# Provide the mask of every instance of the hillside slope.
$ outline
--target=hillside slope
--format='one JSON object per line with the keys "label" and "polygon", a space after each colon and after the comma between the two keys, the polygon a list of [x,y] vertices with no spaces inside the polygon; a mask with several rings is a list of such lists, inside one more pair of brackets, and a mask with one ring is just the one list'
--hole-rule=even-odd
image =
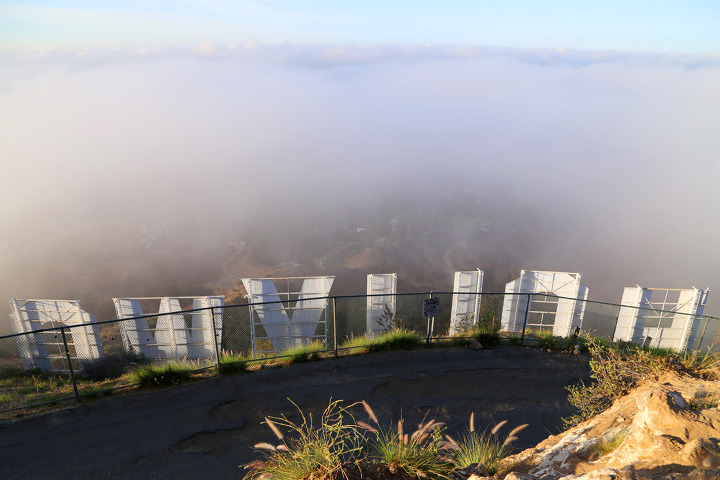
{"label": "hillside slope", "polygon": [[[720,476],[720,387],[718,383],[668,371],[658,379],[643,385],[619,400],[607,411],[561,434],[552,436],[537,445],[507,459],[514,473],[504,479],[561,480],[647,480],[674,479],[717,480]],[[614,441],[620,444],[613,450],[602,455],[600,447]]]}

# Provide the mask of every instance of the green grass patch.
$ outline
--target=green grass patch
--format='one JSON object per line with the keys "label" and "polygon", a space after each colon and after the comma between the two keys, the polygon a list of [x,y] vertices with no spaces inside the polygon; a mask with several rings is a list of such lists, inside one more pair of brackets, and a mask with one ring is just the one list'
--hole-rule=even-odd
{"label": "green grass patch", "polygon": [[133,382],[143,387],[148,387],[167,386],[176,385],[187,381],[191,378],[192,372],[198,369],[196,365],[174,361],[160,365],[150,364],[141,365],[132,371],[130,377]]}
{"label": "green grass patch", "polygon": [[357,466],[364,457],[363,446],[364,439],[348,409],[353,406],[345,407],[338,401],[331,401],[319,419],[313,419],[312,415],[307,416],[298,408],[301,420],[298,424],[283,417],[265,418],[266,424],[271,428],[279,444],[275,444],[263,442],[254,446],[263,459],[244,466],[250,470],[243,478],[248,479],[301,480],[299,479],[330,480],[348,476],[343,473],[351,466]]}
{"label": "green grass patch", "polygon": [[498,422],[490,431],[477,432],[474,427],[474,414],[470,414],[469,429],[456,441],[446,434],[445,448],[451,451],[449,458],[457,468],[466,468],[474,464],[482,464],[492,476],[499,471],[501,461],[512,452],[512,443],[517,439],[516,434],[528,426],[527,424],[516,427],[504,438],[499,435],[499,431],[508,421]]}
{"label": "green grass patch", "polygon": [[121,351],[105,355],[95,360],[84,360],[81,364],[81,376],[90,380],[99,381],[121,377],[132,370],[135,366],[149,363],[149,360],[133,352]]}
{"label": "green grass patch", "polygon": [[247,357],[241,354],[236,354],[232,352],[223,352],[220,357],[219,369],[219,373],[227,375],[230,375],[247,371],[249,365]]}
{"label": "green grass patch", "polygon": [[708,409],[716,408],[720,407],[720,395],[716,393],[713,395],[697,396],[688,402],[691,408],[692,409],[698,411]]}
{"label": "green grass patch", "polygon": [[601,456],[607,455],[617,449],[623,442],[627,436],[627,432],[623,431],[616,433],[608,438],[603,440],[593,448],[594,452]]}
{"label": "green grass patch", "polygon": [[340,349],[357,349],[367,352],[374,352],[396,350],[412,350],[422,346],[423,342],[419,335],[414,332],[402,329],[399,329],[390,331],[378,336],[362,336],[349,339],[341,344]]}
{"label": "green grass patch", "polygon": [[322,342],[313,342],[309,344],[291,348],[286,350],[281,353],[281,356],[289,357],[288,359],[291,364],[301,363],[318,360],[320,359],[324,350],[324,346]]}
{"label": "green grass patch", "polygon": [[500,326],[497,322],[489,321],[485,321],[475,325],[470,325],[463,329],[451,338],[452,345],[463,346],[469,341],[476,341],[485,346],[492,346],[500,344]]}
{"label": "green grass patch", "polygon": [[371,443],[370,450],[370,459],[382,464],[392,474],[396,474],[401,471],[412,477],[434,479],[447,478],[452,469],[452,464],[444,459],[440,454],[442,446],[442,428],[437,427],[429,431],[424,424],[414,433],[402,433],[402,419],[398,424],[398,430],[378,430],[376,437]]}

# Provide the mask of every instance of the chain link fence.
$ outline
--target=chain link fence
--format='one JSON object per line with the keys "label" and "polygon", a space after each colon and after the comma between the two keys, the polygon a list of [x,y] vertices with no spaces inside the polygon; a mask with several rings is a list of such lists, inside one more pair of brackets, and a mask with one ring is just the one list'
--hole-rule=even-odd
{"label": "chain link fence", "polygon": [[[178,363],[198,377],[222,374],[224,366],[240,363],[251,365],[281,359],[310,346],[315,354],[330,356],[349,352],[343,345],[370,332],[401,328],[414,332],[429,343],[450,339],[452,330],[456,338],[478,323],[499,330],[500,337],[517,344],[536,345],[541,334],[556,334],[561,315],[559,297],[550,298],[543,294],[480,294],[476,313],[452,319],[453,292],[426,292],[409,294],[384,295],[385,308],[377,310],[374,296],[342,296],[216,307],[76,325],[52,324],[34,331],[0,337],[0,416],[6,418],[51,407],[58,403],[79,401],[84,397],[96,397],[139,384],[133,372],[149,364],[164,366]],[[574,301],[573,312],[581,311],[581,325],[572,325],[559,337],[570,337],[580,327],[582,331],[606,340],[624,340],[652,347],[663,347],[702,353],[717,349],[720,335],[720,319],[629,307],[607,303],[566,299]],[[438,298],[440,307],[436,316],[430,319],[423,317],[424,300]],[[633,328],[622,330],[623,320],[630,315],[634,320]],[[100,343],[88,346],[88,329]]]}

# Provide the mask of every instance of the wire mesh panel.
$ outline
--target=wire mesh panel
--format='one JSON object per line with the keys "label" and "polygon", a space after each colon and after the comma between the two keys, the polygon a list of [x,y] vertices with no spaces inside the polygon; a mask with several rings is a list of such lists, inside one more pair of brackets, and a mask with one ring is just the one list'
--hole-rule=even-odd
{"label": "wire mesh panel", "polygon": [[253,351],[251,328],[251,307],[246,304],[244,305],[232,305],[224,307],[223,320],[223,333],[222,340],[220,344],[221,351],[225,354],[239,355],[244,356],[251,356]]}
{"label": "wire mesh panel", "polygon": [[248,278],[242,280],[250,301],[251,330],[253,350],[254,354],[278,353],[296,347],[303,346],[315,341],[327,342],[328,296],[335,277],[321,277]]}
{"label": "wire mesh panel", "polygon": [[705,353],[709,351],[717,352],[720,351],[720,319],[711,317],[703,316],[698,323],[698,329],[695,335],[695,340],[688,348],[701,353]]}
{"label": "wire mesh panel", "polygon": [[588,296],[588,288],[580,282],[580,273],[574,273],[522,270],[519,278],[510,282],[506,286],[506,294],[523,293],[534,294],[523,303],[519,297],[509,297],[503,313],[503,329],[507,331],[518,332],[521,324],[536,330],[551,330],[555,336],[568,336],[574,327],[581,326],[584,306]]}
{"label": "wire mesh panel", "polygon": [[478,323],[483,279],[483,271],[479,269],[475,271],[461,271],[455,272],[454,280],[452,305],[450,327],[450,335],[453,335],[467,328],[468,324],[474,325]]}
{"label": "wire mesh panel", "polygon": [[397,283],[397,273],[389,274],[367,274],[366,331],[368,335],[376,334],[386,330],[387,326],[382,323],[396,315]]}
{"label": "wire mesh panel", "polygon": [[581,327],[583,331],[595,336],[608,340],[612,340],[620,308],[618,305],[595,302],[585,302],[584,313]]}
{"label": "wire mesh panel", "polygon": [[334,311],[335,336],[337,340],[338,347],[342,347],[344,343],[354,338],[366,335],[366,296],[352,296],[334,297],[335,306]]}
{"label": "wire mesh panel", "polygon": [[[153,360],[180,360],[184,359],[200,361],[214,360],[216,356],[216,342],[221,344],[224,297],[159,297],[113,298],[118,318],[124,320],[119,323],[121,336],[125,350]],[[144,313],[149,310],[157,310],[157,315],[148,315]]]}
{"label": "wire mesh panel", "polygon": [[[423,337],[440,335],[446,335],[449,328],[452,294],[444,294],[427,293],[423,294],[409,294],[397,295],[396,305],[398,321],[398,325],[403,328],[414,332]],[[423,318],[423,309],[424,301],[430,298],[438,298],[438,315],[433,319]]]}
{"label": "wire mesh panel", "polygon": [[700,329],[702,312],[708,298],[708,291],[694,288],[684,289],[646,288],[637,286],[624,289],[615,337],[615,340],[629,341],[661,348],[669,348],[681,351],[691,347],[696,340],[696,332]]}
{"label": "wire mesh panel", "polygon": [[[136,318],[47,328],[0,337],[0,410],[6,418],[9,412],[43,408],[48,405],[133,385],[136,380],[131,373],[150,360],[161,364],[173,358],[148,358],[132,349],[128,352],[123,348],[122,323],[132,322],[139,336],[143,331],[137,328]],[[190,310],[176,311],[173,302],[168,302],[162,313],[144,317],[149,331],[157,333],[159,323],[160,331],[179,330],[192,338],[195,326],[206,330],[216,322],[215,328],[223,333],[218,337],[217,347],[222,353],[218,363],[243,362],[252,355],[278,356],[284,353],[276,351],[262,323],[253,328],[254,304],[232,305],[194,311]],[[320,319],[306,322],[315,326],[313,331],[303,329],[306,324],[301,313],[296,329],[287,332],[303,342],[322,340],[326,350],[337,348],[342,350],[354,340],[367,335],[367,295],[342,297],[306,298],[276,302],[288,313],[299,305],[301,310],[320,310]],[[394,312],[383,319],[384,332],[401,328],[415,332],[419,336],[440,339],[450,337],[453,292],[434,293],[394,294]],[[520,305],[523,315],[516,323],[520,331],[529,326],[525,322],[535,307],[522,309],[522,305],[532,305],[533,297],[548,296],[541,294],[493,294],[483,293],[479,303],[478,323],[468,327],[486,329],[493,333],[499,331],[506,305]],[[583,302],[583,331],[602,338],[614,338],[623,309],[632,307],[596,302]],[[687,348],[702,354],[709,350],[719,351],[720,319],[695,315],[684,314],[683,325],[690,325],[687,334]],[[45,347],[42,363],[24,365],[23,348],[32,341]],[[184,347],[190,353],[191,343],[181,334],[154,344],[159,349],[174,345],[173,356]],[[86,354],[85,336],[88,332],[102,340],[104,354],[94,358]],[[430,297],[438,299],[438,310],[434,319],[423,318],[423,302]],[[540,336],[528,330],[527,345],[537,345]],[[669,325],[678,320],[679,312],[671,312],[672,316],[662,317]],[[213,374],[214,370],[192,363],[193,368]],[[519,333],[500,331],[502,337],[519,337]],[[41,369],[43,362],[52,369]],[[468,331],[454,331],[461,336]]]}
{"label": "wire mesh panel", "polygon": [[[77,300],[41,300],[29,299],[25,300],[11,299],[10,304],[12,324],[16,333],[27,333],[27,335],[16,336],[20,356],[26,369],[40,368],[45,371],[68,372],[66,344],[69,346],[71,358],[90,360],[103,356],[102,343],[95,317],[82,309]],[[47,330],[51,328],[71,325],[80,325],[63,341],[60,330]]]}
{"label": "wire mesh panel", "polygon": [[[23,409],[65,401],[75,400],[72,378],[68,374],[63,372],[44,370],[37,368],[27,370],[23,363],[15,336],[0,337],[0,412],[18,412],[23,413]],[[67,370],[67,359],[63,369]]]}

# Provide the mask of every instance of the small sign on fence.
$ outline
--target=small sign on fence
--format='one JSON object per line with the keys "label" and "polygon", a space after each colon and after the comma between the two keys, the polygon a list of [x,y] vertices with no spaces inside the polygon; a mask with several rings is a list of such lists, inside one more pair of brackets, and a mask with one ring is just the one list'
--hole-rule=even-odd
{"label": "small sign on fence", "polygon": [[438,316],[439,308],[439,297],[433,297],[424,300],[423,307],[423,318],[425,319],[430,318],[434,318]]}

